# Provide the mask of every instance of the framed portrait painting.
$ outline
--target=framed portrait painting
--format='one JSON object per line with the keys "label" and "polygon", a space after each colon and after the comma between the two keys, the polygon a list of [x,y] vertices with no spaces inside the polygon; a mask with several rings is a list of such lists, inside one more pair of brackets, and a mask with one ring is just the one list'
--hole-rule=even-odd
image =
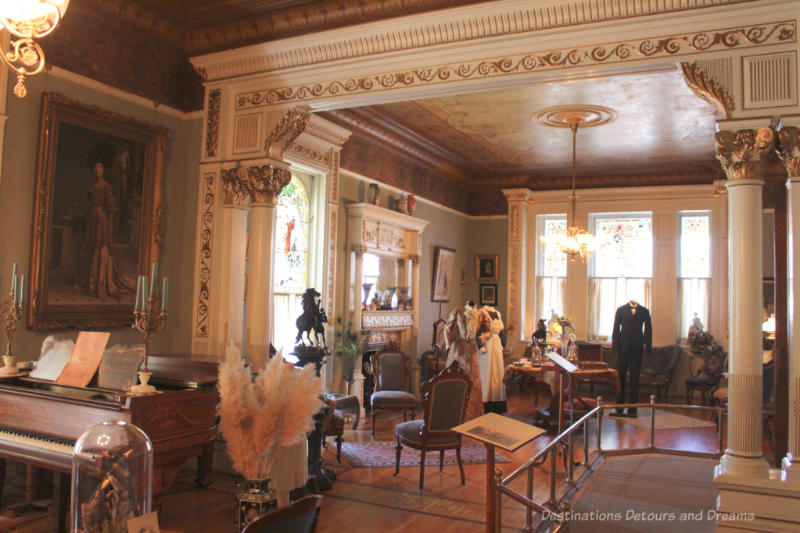
{"label": "framed portrait painting", "polygon": [[484,305],[497,306],[497,284],[479,284],[479,304]]}
{"label": "framed portrait painting", "polygon": [[476,255],[476,281],[498,281],[498,255]]}
{"label": "framed portrait painting", "polygon": [[443,247],[435,247],[434,252],[434,261],[432,287],[432,302],[449,302],[449,293],[452,280],[455,258],[455,250]]}
{"label": "framed portrait painting", "polygon": [[149,272],[151,263],[157,262],[163,222],[162,173],[169,130],[93,106],[86,105],[54,93],[43,93],[34,203],[31,261],[31,282],[29,290],[28,326],[39,330],[72,327],[83,328],[122,326],[131,324],[139,273]]}

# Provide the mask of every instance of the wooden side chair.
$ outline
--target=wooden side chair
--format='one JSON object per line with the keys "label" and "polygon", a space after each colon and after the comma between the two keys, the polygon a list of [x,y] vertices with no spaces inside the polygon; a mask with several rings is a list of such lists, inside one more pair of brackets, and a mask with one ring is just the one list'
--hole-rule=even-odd
{"label": "wooden side chair", "polygon": [[431,349],[424,352],[420,358],[421,376],[423,382],[437,374],[443,368],[447,358],[445,332],[446,321],[443,319],[438,319],[433,324],[433,333]]}
{"label": "wooden side chair", "polygon": [[452,428],[463,422],[468,401],[470,397],[472,382],[456,362],[424,384],[422,390],[423,416],[422,420],[413,420],[396,425],[396,462],[395,477],[399,472],[399,465],[403,445],[420,450],[420,472],[419,489],[423,488],[424,481],[425,455],[428,450],[434,451],[438,450],[440,454],[439,471],[443,468],[444,450],[455,449],[461,477],[461,484],[465,485],[465,477],[461,457],[461,435],[453,432]]}
{"label": "wooden side chair", "polygon": [[420,403],[415,395],[408,391],[408,357],[402,352],[393,349],[389,349],[377,353],[371,356],[375,388],[370,398],[372,427],[371,431],[373,439],[375,435],[376,410],[403,411],[404,421],[408,420],[406,414],[410,411],[412,420],[415,416],[415,410]]}
{"label": "wooden side chair", "polygon": [[285,507],[271,511],[257,518],[251,522],[243,529],[241,533],[313,533],[316,528],[320,511],[321,495],[310,495],[295,501]]}

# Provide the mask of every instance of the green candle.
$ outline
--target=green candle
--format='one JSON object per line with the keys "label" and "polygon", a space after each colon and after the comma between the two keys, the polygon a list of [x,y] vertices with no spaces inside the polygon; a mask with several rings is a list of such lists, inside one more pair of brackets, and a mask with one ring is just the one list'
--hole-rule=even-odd
{"label": "green candle", "polygon": [[162,294],[161,311],[166,313],[167,309],[168,295],[168,283],[169,277],[164,277],[162,281]]}
{"label": "green candle", "polygon": [[19,300],[19,305],[23,305],[24,304],[25,292],[25,275],[23,274],[22,273],[20,281]]}
{"label": "green candle", "polygon": [[137,311],[141,310],[141,288],[142,284],[141,283],[142,277],[140,274],[137,279],[137,288],[136,297],[135,310]]}
{"label": "green candle", "polygon": [[151,298],[155,298],[155,287],[157,279],[158,267],[158,263],[154,262],[152,265],[152,269],[150,282],[150,286],[149,297]]}

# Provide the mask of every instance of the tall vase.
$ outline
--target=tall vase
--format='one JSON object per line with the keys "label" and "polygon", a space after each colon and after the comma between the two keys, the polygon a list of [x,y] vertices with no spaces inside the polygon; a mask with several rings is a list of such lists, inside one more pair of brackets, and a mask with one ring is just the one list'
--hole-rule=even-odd
{"label": "tall vase", "polygon": [[409,194],[407,197],[407,210],[408,214],[413,216],[415,209],[416,203],[416,199],[414,194]]}
{"label": "tall vase", "polygon": [[237,495],[236,527],[235,531],[238,533],[242,531],[247,524],[272,509],[277,507],[277,501],[275,493],[269,487],[270,478],[264,479],[246,480],[244,490]]}

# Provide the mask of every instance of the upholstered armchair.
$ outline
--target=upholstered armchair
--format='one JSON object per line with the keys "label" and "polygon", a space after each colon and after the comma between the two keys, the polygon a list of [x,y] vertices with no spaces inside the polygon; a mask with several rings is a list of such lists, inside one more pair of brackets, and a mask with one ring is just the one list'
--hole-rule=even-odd
{"label": "upholstered armchair", "polygon": [[372,427],[371,431],[373,439],[375,435],[376,412],[380,410],[403,411],[404,421],[408,420],[406,414],[410,411],[412,420],[415,416],[415,411],[419,403],[417,397],[408,391],[408,357],[402,352],[392,349],[388,349],[377,353],[371,356],[375,388],[370,398]]}
{"label": "upholstered armchair", "polygon": [[465,477],[461,457],[461,435],[452,431],[453,427],[460,425],[463,421],[472,386],[471,380],[457,364],[453,364],[425,383],[422,388],[423,419],[404,422],[396,426],[396,467],[394,475],[398,475],[402,447],[406,446],[420,450],[420,473],[419,488],[423,489],[426,450],[438,450],[440,454],[439,468],[441,472],[443,465],[444,453],[445,449],[455,449],[461,477],[461,484],[465,485]]}

